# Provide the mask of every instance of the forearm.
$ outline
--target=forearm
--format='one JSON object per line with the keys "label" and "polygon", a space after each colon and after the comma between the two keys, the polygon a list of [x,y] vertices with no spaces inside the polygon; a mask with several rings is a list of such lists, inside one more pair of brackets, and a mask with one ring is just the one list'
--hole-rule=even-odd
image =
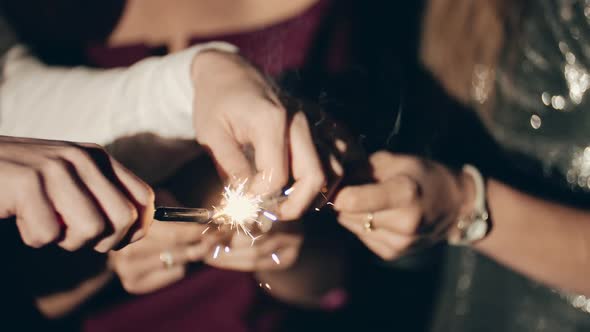
{"label": "forearm", "polygon": [[590,212],[564,206],[527,195],[494,180],[488,181],[487,195],[493,226],[491,234],[475,245],[476,249],[507,266],[534,279],[560,289],[586,294],[590,294],[590,284],[586,277],[590,269]]}
{"label": "forearm", "polygon": [[113,278],[114,274],[112,271],[106,269],[99,274],[81,282],[70,289],[50,294],[37,297],[35,302],[39,311],[48,318],[53,319],[59,318],[65,316],[74,310],[97,293]]}
{"label": "forearm", "polygon": [[28,54],[22,46],[12,49],[5,58],[0,96],[0,134],[4,135],[75,141],[83,141],[107,144],[118,138],[143,133],[152,133],[167,138],[193,139],[192,112],[193,90],[191,74],[191,65],[196,54],[203,49],[220,47],[212,43],[199,45],[179,53],[161,57],[148,58],[128,68],[102,70],[79,67],[72,68],[47,66]]}

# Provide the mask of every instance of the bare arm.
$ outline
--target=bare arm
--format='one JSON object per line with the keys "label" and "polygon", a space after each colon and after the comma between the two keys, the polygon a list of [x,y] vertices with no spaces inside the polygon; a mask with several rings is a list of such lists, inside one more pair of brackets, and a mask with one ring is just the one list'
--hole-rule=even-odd
{"label": "bare arm", "polygon": [[505,265],[532,278],[561,289],[590,295],[590,283],[587,279],[587,274],[590,270],[590,212],[572,208],[530,196],[497,181],[489,180],[487,190],[489,207],[493,222],[493,227],[490,235],[475,245],[476,249]]}
{"label": "bare arm", "polygon": [[106,70],[81,67],[68,68],[45,65],[21,46],[14,47],[5,55],[2,71],[2,83],[0,87],[0,135],[91,142],[105,145],[120,137],[149,132],[168,138],[194,139],[194,131],[192,123],[193,85],[191,77],[191,65],[196,54],[204,49],[217,48],[232,49],[231,45],[219,43],[209,43],[196,46],[178,53],[162,57],[148,58],[130,67]]}

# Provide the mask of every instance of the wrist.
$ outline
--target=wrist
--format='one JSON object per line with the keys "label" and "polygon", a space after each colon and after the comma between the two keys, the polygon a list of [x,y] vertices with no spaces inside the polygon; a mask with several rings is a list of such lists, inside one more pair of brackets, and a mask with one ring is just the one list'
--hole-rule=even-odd
{"label": "wrist", "polygon": [[233,71],[228,70],[228,66],[233,66],[241,60],[241,58],[238,54],[216,49],[206,49],[196,54],[193,59],[191,66],[191,77],[195,85],[196,81],[203,77],[218,77],[221,75],[225,75]]}
{"label": "wrist", "polygon": [[460,176],[460,183],[462,190],[462,198],[460,206],[458,210],[456,222],[450,228],[448,234],[448,240],[450,244],[459,245],[469,245],[482,239],[487,235],[490,229],[490,225],[489,216],[486,205],[486,193],[485,180],[479,171],[474,167],[470,165],[465,165]]}
{"label": "wrist", "polygon": [[195,79],[196,75],[200,74],[203,70],[207,68],[211,61],[214,62],[220,58],[226,58],[226,60],[228,56],[233,56],[238,57],[237,54],[240,50],[235,46],[225,42],[214,41],[200,45],[197,52],[193,57],[191,64],[190,69],[191,78]]}

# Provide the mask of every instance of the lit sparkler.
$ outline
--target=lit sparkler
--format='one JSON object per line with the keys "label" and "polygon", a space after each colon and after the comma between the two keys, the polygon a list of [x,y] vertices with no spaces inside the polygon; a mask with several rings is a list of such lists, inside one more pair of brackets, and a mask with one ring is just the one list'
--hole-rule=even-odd
{"label": "lit sparkler", "polygon": [[253,233],[255,228],[260,232],[264,233],[270,230],[272,223],[278,221],[278,216],[266,209],[270,206],[274,206],[284,200],[286,196],[292,192],[292,188],[285,191],[285,196],[277,198],[276,197],[263,200],[261,195],[255,195],[247,192],[247,179],[223,187],[222,199],[218,207],[213,206],[213,209],[195,208],[173,207],[158,207],[154,216],[156,220],[167,222],[194,222],[208,225],[202,232],[203,235],[212,227],[216,225],[219,230],[224,226],[228,226],[231,230],[235,229],[239,233],[241,231],[252,239],[252,245],[260,236]]}
{"label": "lit sparkler", "polygon": [[248,180],[244,180],[236,185],[229,185],[224,188],[223,196],[223,200],[220,207],[214,207],[215,211],[212,221],[222,225],[229,225],[230,229],[235,229],[238,233],[240,229],[247,235],[253,239],[255,238],[251,231],[251,227],[261,222],[257,219],[262,211],[262,200],[260,195],[251,195],[245,192],[245,187]]}

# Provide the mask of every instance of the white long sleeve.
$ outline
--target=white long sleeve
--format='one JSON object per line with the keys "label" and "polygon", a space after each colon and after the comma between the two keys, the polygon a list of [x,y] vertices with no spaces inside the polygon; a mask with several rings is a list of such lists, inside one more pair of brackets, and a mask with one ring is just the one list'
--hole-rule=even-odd
{"label": "white long sleeve", "polygon": [[103,70],[80,67],[69,68],[47,66],[29,54],[24,47],[18,46],[10,50],[5,57],[0,95],[0,135],[91,142],[105,145],[119,138],[142,133],[151,133],[166,138],[188,139],[194,137],[192,122],[192,107],[193,89],[190,74],[190,66],[196,53],[205,49],[218,49],[235,53],[235,47],[227,43],[214,42],[195,46],[179,53],[146,59],[128,68]]}

